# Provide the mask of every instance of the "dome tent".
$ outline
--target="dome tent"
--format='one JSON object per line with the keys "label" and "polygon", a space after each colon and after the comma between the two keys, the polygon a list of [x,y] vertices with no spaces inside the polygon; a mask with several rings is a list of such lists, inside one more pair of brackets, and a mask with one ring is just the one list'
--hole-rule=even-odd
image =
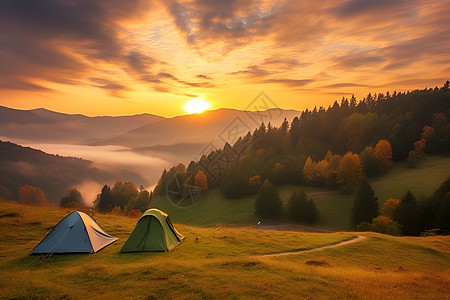
{"label": "dome tent", "polygon": [[128,252],[166,252],[172,250],[181,243],[184,238],[173,226],[167,214],[158,209],[149,209],[141,216],[130,236],[120,251],[121,253]]}
{"label": "dome tent", "polygon": [[109,245],[117,240],[117,238],[105,233],[91,216],[83,212],[75,211],[68,215],[57,224],[32,251],[31,254],[49,254],[53,253],[57,254],[68,253],[94,253]]}

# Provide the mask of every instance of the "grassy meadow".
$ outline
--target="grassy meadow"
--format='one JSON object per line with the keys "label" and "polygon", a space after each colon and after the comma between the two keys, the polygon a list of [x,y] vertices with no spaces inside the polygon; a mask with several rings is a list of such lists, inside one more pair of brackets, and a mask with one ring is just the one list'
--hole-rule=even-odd
{"label": "grassy meadow", "polygon": [[[434,156],[423,159],[416,168],[409,168],[406,162],[397,163],[385,174],[369,180],[379,201],[380,206],[391,197],[400,199],[410,189],[417,198],[431,195],[450,174],[450,157],[444,157]],[[198,226],[224,224],[244,224],[248,225],[255,224],[259,221],[254,214],[254,208],[255,196],[251,196],[240,199],[225,199],[216,188],[202,194],[200,201],[191,209],[180,209],[171,204],[166,197],[157,197],[152,201],[152,206],[164,210],[180,223]],[[349,222],[351,209],[354,199],[354,194],[344,194],[338,191],[305,186],[280,186],[279,193],[284,205],[284,215],[287,216],[287,205],[290,195],[297,189],[303,189],[316,204],[320,217],[317,226],[323,228],[331,230],[350,230]],[[286,218],[268,223],[283,223],[292,222]]]}
{"label": "grassy meadow", "polygon": [[87,255],[56,255],[45,257],[28,255],[33,248],[58,221],[71,211],[63,209],[34,207],[0,201],[0,224],[3,233],[0,242],[0,297],[8,299],[62,299],[108,298],[143,299],[197,299],[201,298],[212,299],[278,298],[285,299],[448,299],[450,294],[450,236],[424,237],[394,237],[371,233],[363,233],[367,238],[355,243],[336,248],[301,254],[279,257],[262,257],[263,254],[287,252],[314,248],[355,238],[360,233],[342,232],[322,234],[297,232],[260,230],[250,227],[197,227],[179,224],[177,217],[172,217],[176,227],[187,239],[173,251],[168,253],[144,253],[122,254],[118,253],[137,222],[136,218],[89,212],[105,231],[120,238],[118,241],[95,254]]}

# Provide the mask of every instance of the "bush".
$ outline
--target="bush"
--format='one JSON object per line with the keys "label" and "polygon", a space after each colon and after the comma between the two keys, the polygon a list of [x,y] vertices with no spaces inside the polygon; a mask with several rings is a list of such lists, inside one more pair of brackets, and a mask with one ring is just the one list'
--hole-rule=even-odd
{"label": "bush", "polygon": [[362,232],[371,231],[372,229],[372,224],[368,222],[364,221],[357,225],[356,230]]}
{"label": "bush", "polygon": [[129,213],[129,217],[131,217],[136,218],[141,216],[142,212],[138,209],[131,209]]}
{"label": "bush", "polygon": [[73,188],[68,190],[66,196],[61,199],[60,202],[60,207],[71,208],[77,207],[78,206],[82,206],[83,202],[83,199],[81,194],[80,191],[75,188]]}

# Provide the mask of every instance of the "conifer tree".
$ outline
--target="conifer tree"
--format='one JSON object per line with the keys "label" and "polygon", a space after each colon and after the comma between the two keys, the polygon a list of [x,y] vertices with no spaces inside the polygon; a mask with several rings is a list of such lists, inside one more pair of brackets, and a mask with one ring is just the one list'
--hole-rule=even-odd
{"label": "conifer tree", "polygon": [[405,235],[417,235],[420,233],[419,222],[419,213],[418,208],[417,201],[414,195],[409,191],[405,195],[401,200],[401,204],[396,210],[394,214],[394,221],[398,222],[401,226],[402,234]]}
{"label": "conifer tree", "polygon": [[373,189],[367,181],[363,181],[358,190],[356,196],[354,203],[353,203],[351,220],[352,224],[355,228],[362,222],[372,222],[372,220],[378,216],[378,206],[377,197],[375,197]]}
{"label": "conifer tree", "polygon": [[276,217],[280,215],[281,211],[282,203],[278,193],[277,189],[270,181],[266,179],[263,184],[259,189],[257,195],[255,205],[255,212],[257,216],[270,218],[271,217]]}
{"label": "conifer tree", "polygon": [[308,199],[307,194],[303,191],[297,191],[292,194],[288,203],[288,206],[291,219],[301,222],[312,223],[316,222],[318,215],[316,207],[312,199]]}

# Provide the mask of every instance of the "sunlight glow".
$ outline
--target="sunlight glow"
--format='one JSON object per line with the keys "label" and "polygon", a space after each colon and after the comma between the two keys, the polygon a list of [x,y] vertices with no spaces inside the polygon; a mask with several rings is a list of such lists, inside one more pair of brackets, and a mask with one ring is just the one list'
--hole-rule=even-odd
{"label": "sunlight glow", "polygon": [[204,112],[204,111],[209,109],[210,107],[209,103],[200,99],[194,99],[186,104],[184,107],[185,111],[189,114],[200,113]]}

